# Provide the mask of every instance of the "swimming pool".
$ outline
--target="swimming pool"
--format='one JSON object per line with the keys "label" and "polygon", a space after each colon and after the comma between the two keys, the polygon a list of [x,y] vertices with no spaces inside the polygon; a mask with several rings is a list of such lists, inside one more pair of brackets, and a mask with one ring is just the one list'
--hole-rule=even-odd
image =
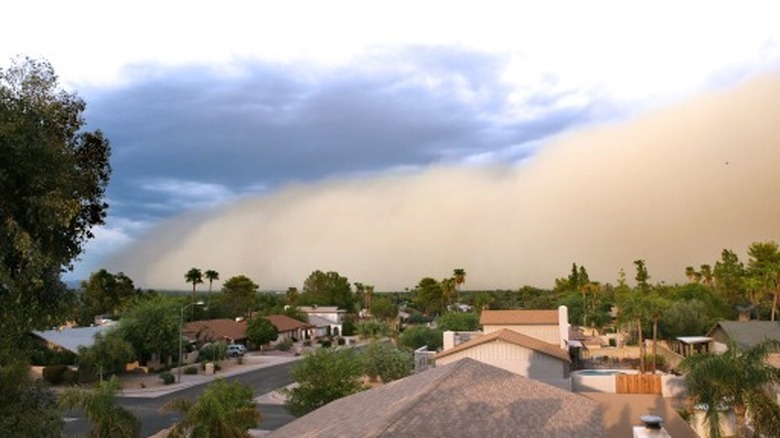
{"label": "swimming pool", "polygon": [[625,374],[625,372],[621,370],[611,369],[584,369],[573,372],[580,375],[587,376],[609,376],[619,374]]}

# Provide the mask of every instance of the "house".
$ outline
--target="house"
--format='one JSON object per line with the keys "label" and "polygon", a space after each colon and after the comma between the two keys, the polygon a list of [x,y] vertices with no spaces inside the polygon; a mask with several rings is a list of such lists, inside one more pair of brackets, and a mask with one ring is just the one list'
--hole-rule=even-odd
{"label": "house", "polygon": [[567,348],[569,337],[568,310],[565,306],[561,306],[556,310],[482,310],[480,321],[484,333],[488,334],[492,332],[507,329],[553,344],[558,345],[562,348]]}
{"label": "house", "polygon": [[[780,322],[774,321],[767,321],[749,320],[747,321],[721,321],[715,324],[707,334],[707,337],[712,339],[709,350],[716,352],[723,352],[727,350],[729,341],[734,341],[739,349],[747,349],[755,346],[767,339],[780,341]],[[780,353],[775,352],[768,355],[767,362],[777,367],[780,367]]]}
{"label": "house", "polygon": [[558,345],[550,343],[507,329],[503,329],[475,337],[450,349],[442,351],[434,356],[436,366],[449,364],[464,358],[470,358],[527,377],[534,379],[569,390],[571,389],[570,372],[571,359],[567,350],[561,349]]}
{"label": "house", "polygon": [[332,402],[270,433],[267,437],[385,437],[408,436],[443,437],[510,437],[518,436],[557,438],[582,437],[607,437],[598,404],[590,399],[507,371],[490,365],[467,358],[365,391]]}
{"label": "house", "polygon": [[32,332],[33,335],[43,340],[47,344],[48,348],[56,350],[66,350],[78,354],[79,347],[91,347],[94,343],[94,336],[99,333],[104,334],[110,329],[111,325],[98,325],[89,327],[67,328]]}
{"label": "house", "polygon": [[[310,324],[313,324],[319,327],[325,328],[323,319],[330,322],[330,333],[334,336],[340,336],[343,330],[342,325],[346,314],[346,310],[342,310],[335,306],[302,306],[297,308],[306,314]],[[326,333],[317,336],[323,336],[328,333]]]}
{"label": "house", "polygon": [[278,334],[278,339],[273,343],[278,343],[287,340],[293,341],[293,342],[313,336],[316,326],[311,324],[302,322],[285,315],[270,315],[265,317],[267,319],[277,328]]}
{"label": "house", "polygon": [[341,324],[336,324],[332,322],[332,321],[317,315],[308,315],[308,322],[315,327],[314,329],[313,336],[316,338],[340,333],[341,329]]}
{"label": "house", "polygon": [[233,343],[246,344],[247,336],[247,326],[245,321],[238,322],[232,319],[213,319],[209,320],[194,321],[186,323],[183,329],[183,334],[191,341],[197,341],[210,342],[223,341],[229,343]]}

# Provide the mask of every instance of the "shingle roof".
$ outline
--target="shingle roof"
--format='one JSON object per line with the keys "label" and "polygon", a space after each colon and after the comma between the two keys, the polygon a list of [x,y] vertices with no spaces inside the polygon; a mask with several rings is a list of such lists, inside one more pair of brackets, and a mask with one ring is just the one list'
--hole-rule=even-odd
{"label": "shingle roof", "polygon": [[215,341],[220,340],[229,339],[234,341],[246,339],[246,323],[237,321],[230,319],[214,319],[212,320],[205,320],[188,322],[184,328],[184,333],[192,339],[213,340]]}
{"label": "shingle roof", "polygon": [[555,345],[540,340],[508,329],[503,329],[491,333],[475,337],[450,349],[438,353],[433,359],[437,359],[443,357],[487,343],[503,341],[533,350],[565,361],[570,363],[570,358],[568,352]]}
{"label": "shingle roof", "polygon": [[558,310],[483,310],[481,314],[480,324],[485,325],[558,325],[559,314]]}
{"label": "shingle roof", "polygon": [[738,347],[743,349],[752,347],[767,339],[771,339],[780,341],[780,322],[774,321],[720,321],[708,332],[707,336],[711,336],[716,328],[719,326],[724,330],[729,337],[737,343]]}
{"label": "shingle roof", "polygon": [[579,395],[470,359],[463,359],[454,363],[432,369],[394,382],[335,401],[272,432],[268,437],[385,437],[408,436],[443,437],[514,437],[518,436],[558,438],[606,436],[600,410],[595,402]]}
{"label": "shingle roof", "polygon": [[285,315],[271,315],[264,317],[267,319],[275,326],[280,333],[283,332],[292,331],[296,330],[300,328],[312,328],[316,327],[307,323],[302,322],[290,317]]}
{"label": "shingle roof", "polygon": [[308,319],[309,323],[317,327],[328,327],[335,323],[334,322],[326,318],[315,315],[308,315]]}

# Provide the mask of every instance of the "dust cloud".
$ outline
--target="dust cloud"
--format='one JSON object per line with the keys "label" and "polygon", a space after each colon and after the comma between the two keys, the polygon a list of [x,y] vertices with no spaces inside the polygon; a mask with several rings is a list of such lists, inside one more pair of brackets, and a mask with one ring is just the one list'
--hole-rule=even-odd
{"label": "dust cloud", "polygon": [[187,214],[164,223],[108,262],[111,269],[128,273],[140,286],[185,289],[183,274],[192,266],[218,270],[224,280],[239,273],[250,276],[265,290],[300,286],[313,270],[335,270],[352,280],[375,285],[378,290],[403,290],[427,275],[439,279],[451,274],[453,268],[465,268],[467,275],[466,289],[517,288],[525,284],[550,288],[556,277],[566,276],[573,262],[586,266],[593,279],[614,283],[621,267],[633,278],[633,259],[646,259],[652,281],[682,282],[685,266],[716,262],[723,247],[742,254],[751,242],[780,239],[780,75],[754,79],[726,92],[704,96],[676,107],[650,113],[620,125],[604,126],[573,134],[545,147],[529,161],[519,166],[468,168],[433,167],[415,174],[376,176],[368,179],[338,180],[309,185],[291,186],[259,198],[242,200],[217,212]]}

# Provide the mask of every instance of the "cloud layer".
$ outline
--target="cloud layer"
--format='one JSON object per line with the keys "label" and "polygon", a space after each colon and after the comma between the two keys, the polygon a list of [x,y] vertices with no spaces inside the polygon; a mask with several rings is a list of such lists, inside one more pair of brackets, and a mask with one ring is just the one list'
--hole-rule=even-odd
{"label": "cloud layer", "polygon": [[[675,108],[646,115],[621,125],[608,126],[572,134],[545,148],[522,165],[450,166],[438,156],[429,163],[445,163],[414,172],[303,183],[232,203],[215,210],[182,215],[158,227],[110,263],[112,269],[125,271],[142,286],[183,288],[183,273],[192,266],[218,270],[223,278],[239,274],[250,275],[266,290],[299,286],[314,269],[337,270],[350,279],[376,285],[379,290],[396,290],[414,286],[423,276],[445,277],[456,267],[466,268],[469,288],[514,288],[526,284],[550,286],[555,278],[566,274],[572,262],[585,265],[593,278],[614,282],[619,268],[631,273],[633,259],[646,259],[654,281],[681,282],[685,266],[714,262],[723,247],[743,251],[752,240],[780,239],[777,198],[780,193],[780,126],[780,77],[764,77],[725,93],[701,98]],[[426,154],[426,148],[403,150],[405,132],[451,142],[454,149],[468,149],[486,142],[472,137],[473,127],[461,136],[457,130],[415,132],[415,118],[431,116],[425,106],[403,105],[390,99],[383,113],[377,114],[352,106],[342,112],[316,111],[318,102],[337,100],[360,88],[351,82],[302,100],[306,109],[295,112],[296,117],[311,117],[311,126],[332,126],[326,118],[365,117],[367,132],[333,133],[333,139],[358,137],[375,143],[387,140],[387,155]],[[279,159],[272,164],[257,161],[258,174],[284,171],[284,147],[265,141]],[[458,104],[444,125],[479,123],[480,115]],[[506,147],[534,138],[535,134],[518,123],[507,125]],[[329,152],[339,151],[335,139],[331,148],[310,152],[312,169],[328,168]],[[360,150],[335,154],[343,159],[354,156],[356,173],[362,169]],[[449,105],[452,84],[430,104]],[[365,99],[383,99],[378,89],[375,93],[359,93]],[[176,159],[176,145],[163,159]],[[411,96],[423,91],[409,84]],[[492,103],[489,92],[482,105]],[[273,126],[260,126],[272,134]],[[247,176],[246,184],[258,183]]]}

